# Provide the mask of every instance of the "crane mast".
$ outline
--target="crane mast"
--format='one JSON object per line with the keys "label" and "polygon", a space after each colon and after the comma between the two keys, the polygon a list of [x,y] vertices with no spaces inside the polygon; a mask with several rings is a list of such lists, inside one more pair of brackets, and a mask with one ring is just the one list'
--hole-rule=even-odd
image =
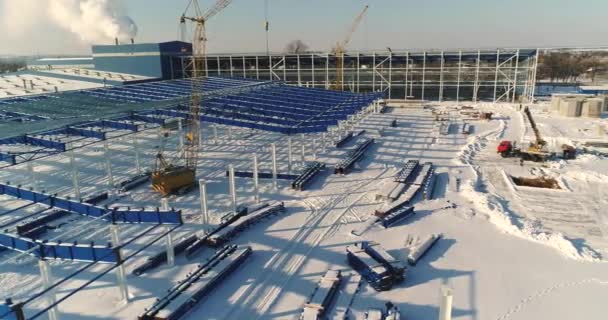
{"label": "crane mast", "polygon": [[[185,161],[183,167],[168,162],[163,155],[163,147],[159,149],[155,168],[152,174],[152,188],[164,196],[166,195],[186,190],[195,185],[198,160],[199,155],[201,126],[200,121],[200,111],[202,107],[203,87],[204,77],[206,73],[206,21],[219,13],[230,4],[233,0],[219,0],[203,14],[197,0],[192,0],[180,18],[180,26],[182,37],[185,37],[185,24],[189,21],[194,23],[194,31],[192,45],[192,73],[191,82],[192,86],[189,104],[189,110],[186,125],[188,129],[186,135],[185,143],[182,155]],[[186,15],[191,5],[195,14],[191,17]]]}
{"label": "crane mast", "polygon": [[369,6],[367,4],[355,19],[349,30],[346,35],[345,39],[341,42],[336,43],[334,50],[334,54],[336,58],[336,80],[332,89],[344,91],[344,57],[347,47],[350,43],[353,35],[357,30],[367,11]]}

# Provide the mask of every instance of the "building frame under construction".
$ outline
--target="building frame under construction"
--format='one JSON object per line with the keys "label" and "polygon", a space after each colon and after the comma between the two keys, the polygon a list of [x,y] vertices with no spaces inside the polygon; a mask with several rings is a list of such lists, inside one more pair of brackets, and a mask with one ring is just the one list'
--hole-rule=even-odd
{"label": "building frame under construction", "polygon": [[[384,92],[387,99],[397,100],[461,101],[522,102],[530,102],[534,96],[538,58],[538,49],[502,49],[488,50],[468,49],[470,50],[430,51],[403,51],[349,52],[345,54],[343,68],[345,90],[356,92]],[[329,88],[336,80],[338,58],[334,54],[313,52],[300,54],[222,54],[208,55],[206,59],[206,71],[209,76],[223,76],[284,81],[289,84],[308,87]],[[172,78],[190,77],[191,72],[192,58],[187,55],[173,58],[171,73]]]}

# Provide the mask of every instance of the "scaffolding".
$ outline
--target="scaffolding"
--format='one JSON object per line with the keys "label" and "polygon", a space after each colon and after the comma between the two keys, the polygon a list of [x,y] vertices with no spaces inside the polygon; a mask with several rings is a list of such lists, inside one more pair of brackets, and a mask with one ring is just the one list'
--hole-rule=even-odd
{"label": "scaffolding", "polygon": [[[395,52],[350,52],[345,55],[343,69],[345,90],[356,92],[383,92],[388,99],[403,100],[460,101],[531,102],[534,94],[536,71],[538,63],[538,49],[498,49],[496,50],[479,50]],[[262,80],[276,80],[299,86],[329,89],[337,74],[337,58],[331,53],[306,53],[301,54],[225,54],[209,55],[205,60],[207,76],[224,76]],[[172,72],[174,78],[190,77],[191,57],[174,57]]]}

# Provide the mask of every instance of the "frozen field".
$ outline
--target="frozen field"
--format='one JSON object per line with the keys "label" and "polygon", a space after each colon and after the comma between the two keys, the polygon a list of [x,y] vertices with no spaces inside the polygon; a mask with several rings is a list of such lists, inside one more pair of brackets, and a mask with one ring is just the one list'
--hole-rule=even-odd
{"label": "frozen field", "polygon": [[[365,281],[357,294],[345,287],[328,315],[333,316],[341,302],[352,296],[351,317],[362,320],[368,308],[382,308],[387,301],[397,304],[404,319],[437,319],[441,285],[446,285],[454,289],[453,318],[470,320],[605,319],[603,304],[608,298],[608,188],[608,161],[600,155],[582,154],[577,159],[540,164],[501,158],[495,151],[500,140],[529,140],[532,136],[516,106],[481,104],[476,107],[496,113],[492,121],[464,120],[457,106],[447,103],[427,107],[389,108],[387,113],[368,115],[356,125],[376,141],[353,171],[346,175],[333,175],[333,167],[355,142],[341,149],[320,147],[321,135],[293,136],[294,173],[301,168],[301,145],[305,141],[304,160],[327,162],[327,168],[306,191],[291,191],[288,180],[279,180],[278,189],[273,189],[271,180],[260,180],[262,200],[281,200],[288,211],[259,223],[233,239],[232,243],[251,246],[254,254],[194,309],[187,319],[298,319],[304,304],[327,269],[341,269],[346,276],[355,272],[347,265],[345,247],[360,240],[376,240],[394,256],[405,260],[404,244],[408,235],[422,237],[441,232],[445,237],[406,274],[406,280],[389,291],[377,293]],[[215,250],[207,247],[191,260],[179,255],[173,268],[163,265],[137,278],[130,272],[151,255],[165,248],[162,239],[126,263],[131,301],[126,305],[120,304],[115,274],[110,272],[59,305],[60,319],[134,319]],[[271,172],[270,143],[277,143],[279,173],[288,173],[287,136],[239,128],[220,127],[218,144],[212,142],[211,129],[205,124],[205,141],[199,162],[198,177],[206,179],[213,225],[231,208],[225,171],[230,163],[238,170],[251,170],[253,153],[258,154],[261,172]],[[360,238],[350,234],[385,202],[375,200],[375,192],[392,179],[393,173],[409,159],[435,163],[438,177],[433,200],[416,200],[416,215],[388,229],[374,226]],[[69,157],[59,154],[35,161],[35,180],[24,164],[0,169],[0,180],[73,197]],[[556,146],[566,142],[577,145],[590,140],[606,140],[607,119],[575,119],[552,116],[543,105],[532,108],[544,138]],[[37,262],[32,259],[15,259],[15,252],[0,252],[0,298],[11,296],[16,303],[39,291],[41,285]],[[82,195],[93,194],[108,188],[102,143],[76,150]],[[72,215],[46,237],[68,232],[73,236],[61,240],[109,242],[108,223]],[[113,180],[120,181],[136,174],[131,134],[111,140]],[[174,239],[202,230],[198,191],[169,199],[171,206],[182,210],[186,223],[174,231]],[[146,184],[132,191],[112,196],[111,205],[159,207],[161,198]],[[158,129],[152,128],[137,134],[143,167],[151,169],[159,142]],[[0,215],[0,223],[4,224],[43,208],[37,205],[21,208],[26,202],[0,195],[0,212],[15,211]],[[541,176],[555,177],[564,188],[553,190],[514,186],[508,176]],[[58,300],[109,266],[96,265],[65,283],[57,291]],[[237,178],[238,203],[254,204],[252,179]],[[54,280],[62,279],[85,264],[76,262],[50,262]],[[126,253],[133,252],[166,230],[159,226],[124,248]],[[121,225],[121,236],[125,241],[152,226],[148,225]],[[433,110],[443,113],[453,126],[448,135],[441,135]],[[26,314],[31,315],[48,303],[42,298],[27,305]],[[472,133],[464,136],[458,128],[465,121],[474,127]],[[381,138],[373,133],[395,118],[398,126],[385,128]],[[166,146],[174,155],[178,141],[174,132]]]}

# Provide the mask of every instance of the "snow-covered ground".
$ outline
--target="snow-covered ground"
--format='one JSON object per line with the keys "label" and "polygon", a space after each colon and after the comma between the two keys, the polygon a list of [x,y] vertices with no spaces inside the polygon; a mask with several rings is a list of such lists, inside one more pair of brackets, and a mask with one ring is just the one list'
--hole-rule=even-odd
{"label": "snow-covered ground", "polygon": [[[443,112],[453,125],[449,135],[439,135],[439,125],[429,108],[414,107],[389,109],[389,113],[369,115],[356,126],[369,134],[393,119],[397,119],[397,128],[386,128],[354,171],[344,176],[332,175],[331,168],[354,142],[341,149],[329,148],[323,153],[320,147],[320,135],[294,136],[294,164],[301,162],[300,141],[306,142],[305,160],[312,161],[312,140],[316,139],[318,160],[328,163],[328,169],[304,192],[289,190],[289,181],[280,181],[276,191],[269,180],[261,180],[261,198],[285,201],[287,212],[264,221],[236,237],[232,243],[252,246],[254,254],[193,310],[188,319],[297,319],[302,307],[328,268],[342,269],[346,275],[352,272],[346,262],[345,246],[361,240],[375,240],[395,256],[405,260],[404,243],[408,235],[424,237],[432,233],[443,233],[444,237],[416,266],[408,270],[405,282],[386,292],[378,293],[365,283],[354,297],[351,314],[358,320],[368,308],[382,308],[387,301],[395,302],[406,319],[437,319],[440,286],[447,285],[454,289],[454,319],[605,319],[602,303],[608,298],[608,269],[604,259],[608,254],[608,205],[606,196],[608,161],[595,155],[583,154],[575,160],[555,161],[542,165],[502,158],[494,152],[501,139],[520,140],[531,135],[516,107],[509,105],[477,105],[480,109],[494,111],[498,115],[491,121],[466,121],[473,126],[473,133],[465,136],[456,129],[463,120],[455,104],[443,103],[432,107]],[[214,251],[206,248],[191,261],[179,256],[174,267],[162,266],[137,278],[129,273],[149,256],[165,247],[163,239],[126,263],[131,301],[126,305],[118,305],[119,293],[112,272],[60,304],[60,319],[133,319]],[[225,127],[221,127],[218,145],[207,139],[199,162],[199,177],[208,180],[209,203],[214,223],[231,208],[225,171],[229,163],[240,169],[251,169],[253,152],[260,157],[260,171],[269,172],[271,168],[269,143],[276,142],[280,172],[287,173],[287,136],[233,127],[231,140]],[[433,162],[437,167],[438,179],[433,201],[416,200],[416,216],[388,229],[374,226],[360,238],[349,234],[385,202],[375,201],[375,191],[391,180],[396,168],[410,159]],[[605,119],[570,119],[547,114],[543,105],[532,110],[544,136],[549,142],[563,139],[575,144],[584,139],[605,139],[596,127],[607,124]],[[35,261],[6,262],[14,253],[0,253],[0,296],[23,300],[39,290],[40,278]],[[72,184],[67,155],[56,155],[35,161],[37,188],[71,196]],[[107,189],[102,144],[80,148],[76,154],[83,195]],[[49,237],[71,230],[83,233],[69,240],[109,242],[108,224],[83,217],[71,217],[71,222],[51,232]],[[111,142],[114,181],[119,181],[135,174],[135,156],[130,135]],[[174,239],[201,230],[198,191],[170,198],[170,205],[183,210],[187,223],[175,231]],[[533,176],[542,174],[558,178],[564,190],[539,190],[514,186],[506,176]],[[115,199],[114,204],[137,206],[158,206],[161,198],[145,185]],[[151,168],[159,141],[156,129],[137,134],[144,166]],[[32,187],[32,179],[25,164],[0,170],[0,180]],[[62,285],[56,293],[59,299],[107,267],[99,264]],[[249,179],[237,179],[238,203],[253,204],[253,182]],[[54,279],[65,277],[84,264],[74,262],[51,262]],[[125,248],[126,253],[133,252],[163,232],[165,228],[157,228]],[[149,226],[121,226],[121,236],[126,241]],[[0,217],[1,224],[39,209],[31,206]],[[2,196],[0,203],[1,213],[26,203]],[[47,303],[43,298],[26,305],[30,315]],[[169,152],[175,152],[177,138],[173,135],[168,144]],[[206,127],[207,138],[212,131]]]}

